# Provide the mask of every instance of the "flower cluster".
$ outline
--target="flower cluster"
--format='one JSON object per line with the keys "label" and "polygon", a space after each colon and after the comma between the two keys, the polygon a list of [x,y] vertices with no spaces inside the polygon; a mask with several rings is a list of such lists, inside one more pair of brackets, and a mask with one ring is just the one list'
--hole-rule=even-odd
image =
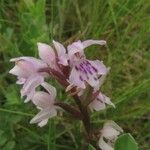
{"label": "flower cluster", "polygon": [[[41,127],[45,125],[48,121],[48,119],[57,115],[57,111],[64,105],[57,105],[58,101],[56,98],[57,93],[55,88],[44,80],[50,77],[58,81],[65,89],[71,96],[76,97],[80,100],[81,106],[83,106],[90,111],[98,111],[106,108],[106,104],[111,105],[115,107],[110,98],[103,94],[100,90],[100,88],[103,83],[105,78],[109,71],[109,69],[104,65],[102,61],[96,60],[90,60],[86,58],[84,51],[87,47],[94,44],[101,45],[105,45],[107,41],[101,40],[87,40],[82,42],[80,41],[74,42],[66,47],[64,47],[61,43],[54,41],[52,46],[42,43],[38,43],[38,49],[40,60],[32,57],[24,57],[14,58],[9,61],[15,62],[15,66],[11,69],[9,73],[16,75],[18,79],[16,83],[22,85],[21,93],[21,97],[26,97],[25,102],[31,101],[40,111],[29,123],[37,123]],[[104,137],[109,139],[113,138],[108,136],[108,131],[106,131],[107,127],[112,133],[113,131],[113,136],[117,136],[121,130],[114,132],[115,129],[111,129],[110,125],[107,124],[104,128],[99,142],[99,146],[103,149],[108,149],[106,143],[103,139]],[[84,99],[86,91],[90,89],[86,102],[81,99]],[[41,87],[45,90],[40,92],[38,87]],[[64,110],[67,107],[62,107]],[[72,108],[66,109],[71,110]],[[69,112],[74,112],[73,110]],[[83,103],[85,102],[86,106]]]}

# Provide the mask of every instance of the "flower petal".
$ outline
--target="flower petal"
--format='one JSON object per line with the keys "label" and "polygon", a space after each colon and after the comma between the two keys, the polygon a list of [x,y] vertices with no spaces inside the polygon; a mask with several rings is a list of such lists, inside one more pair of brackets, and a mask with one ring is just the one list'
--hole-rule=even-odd
{"label": "flower petal", "polygon": [[59,62],[57,62],[63,65],[66,66],[68,65],[68,56],[67,56],[65,47],[60,43],[55,41],[53,41],[55,47],[58,55]]}
{"label": "flower petal", "polygon": [[26,78],[29,74],[29,72],[27,72],[18,66],[17,65],[13,67],[9,72],[11,74],[21,77],[25,77]]}
{"label": "flower petal", "polygon": [[43,43],[37,43],[38,47],[39,53],[40,58],[46,63],[51,66],[53,65],[56,59],[54,50],[52,49],[53,48],[48,45]]}
{"label": "flower petal", "polygon": [[89,104],[89,108],[90,108],[92,112],[94,110],[99,111],[105,109],[106,106],[104,105],[106,104],[99,101],[96,99]]}
{"label": "flower petal", "polygon": [[37,124],[39,125],[37,126],[41,127],[45,126],[48,122],[48,119],[44,119],[46,120],[43,120]]}
{"label": "flower petal", "polygon": [[56,49],[58,56],[59,57],[62,55],[66,54],[66,50],[64,46],[60,43],[53,40],[53,43]]}
{"label": "flower petal", "polygon": [[106,45],[106,41],[102,40],[85,40],[87,41],[83,41],[82,43],[84,47],[85,48],[94,44],[102,45]]}
{"label": "flower petal", "polygon": [[37,74],[34,74],[28,78],[23,86],[23,88],[21,90],[21,96],[24,97],[22,96],[27,96],[28,97],[29,95],[30,98],[27,99],[30,99],[31,97],[31,94],[33,96],[35,89],[35,88],[44,82],[44,78],[41,76]]}
{"label": "flower petal", "polygon": [[85,89],[85,85],[84,81],[80,75],[80,71],[79,73],[75,68],[76,67],[74,67],[71,72],[70,77],[69,75],[69,80],[71,84],[75,84],[74,85],[83,89]]}
{"label": "flower petal", "polygon": [[52,99],[51,95],[50,95],[47,93],[42,91],[38,91],[37,93],[36,91],[32,99],[33,103],[39,108],[43,109],[49,106],[53,105],[54,101],[54,99]]}
{"label": "flower petal", "polygon": [[109,121],[105,123],[103,129],[102,128],[102,133],[103,137],[105,137],[107,139],[111,140],[116,139],[121,132],[123,132],[123,131],[116,123],[112,121]]}
{"label": "flower petal", "polygon": [[111,102],[110,98],[100,92],[98,96],[98,99],[102,101],[102,102],[107,104],[110,105],[112,105],[115,109],[115,105]]}
{"label": "flower petal", "polygon": [[110,67],[107,68],[107,73],[102,75],[99,79],[99,88],[102,86],[105,80],[108,73],[109,73]]}
{"label": "flower petal", "polygon": [[106,67],[103,63],[102,61],[96,60],[94,61],[89,61],[94,68],[97,69],[98,73],[97,71],[97,74],[102,75],[107,74],[108,71]]}
{"label": "flower petal", "polygon": [[32,119],[30,122],[31,124],[35,123],[39,123],[44,120],[51,118],[57,115],[57,112],[55,108],[51,108],[49,107],[47,108],[42,110],[33,118]]}
{"label": "flower petal", "polygon": [[84,48],[82,42],[80,40],[76,42],[73,42],[70,46],[69,44],[67,48],[68,50],[68,55],[70,59],[70,61],[75,53],[80,53],[80,55],[84,55],[84,51],[83,50]]}
{"label": "flower petal", "polygon": [[25,80],[27,79],[23,78],[18,77],[18,81],[17,79],[16,84],[20,84],[20,85],[25,83],[27,81]]}
{"label": "flower petal", "polygon": [[100,150],[114,150],[114,148],[112,147],[103,140],[103,137],[101,137],[98,144],[100,145],[98,146],[102,149]]}
{"label": "flower petal", "polygon": [[51,95],[52,99],[55,99],[56,97],[57,91],[56,93],[56,88],[45,82],[44,82],[40,85],[42,86],[46,89],[49,94]]}
{"label": "flower petal", "polygon": [[37,59],[33,57],[17,57],[19,58],[14,58],[9,61],[13,62],[24,61],[30,63],[31,66],[31,63],[33,67],[37,69],[41,68],[46,67],[46,64],[42,61],[39,59]]}

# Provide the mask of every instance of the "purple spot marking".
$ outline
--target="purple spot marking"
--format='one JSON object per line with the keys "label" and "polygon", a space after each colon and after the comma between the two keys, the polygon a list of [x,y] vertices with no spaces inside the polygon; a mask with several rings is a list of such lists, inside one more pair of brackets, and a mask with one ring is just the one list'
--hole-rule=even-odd
{"label": "purple spot marking", "polygon": [[98,80],[95,76],[94,79],[95,81]]}
{"label": "purple spot marking", "polygon": [[98,72],[98,70],[94,67],[92,65],[92,69],[96,72]]}
{"label": "purple spot marking", "polygon": [[77,66],[75,66],[75,69],[78,71],[79,70]]}
{"label": "purple spot marking", "polygon": [[79,77],[82,82],[83,80],[82,76],[81,75],[80,77]]}

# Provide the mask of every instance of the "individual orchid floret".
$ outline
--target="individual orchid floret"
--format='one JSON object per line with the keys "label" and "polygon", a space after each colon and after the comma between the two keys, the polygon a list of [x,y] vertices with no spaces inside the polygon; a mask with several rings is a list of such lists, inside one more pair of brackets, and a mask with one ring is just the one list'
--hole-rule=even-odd
{"label": "individual orchid floret", "polygon": [[69,78],[69,83],[80,88],[85,89],[86,87],[86,83],[87,83],[93,87],[93,88],[98,86],[99,84],[99,77],[107,73],[107,69],[103,63],[102,61],[97,60],[93,61],[86,59],[84,52],[84,49],[89,46],[93,44],[97,44],[102,45],[106,44],[106,42],[102,40],[88,40],[83,42],[79,41],[75,42],[68,46],[67,51],[68,49],[68,52],[69,62],[72,69]]}
{"label": "individual orchid floret", "polygon": [[50,68],[57,70],[59,70],[59,64],[64,65],[62,66],[67,66],[68,64],[68,58],[66,52],[66,50],[62,44],[58,42],[54,41],[53,42],[54,46],[56,50],[56,51],[50,46],[44,43],[38,43],[38,45],[39,55],[42,60],[49,65]]}
{"label": "individual orchid floret", "polygon": [[110,98],[103,94],[104,93],[99,92],[98,96],[89,104],[89,107],[91,111],[95,110],[96,111],[104,110],[106,108],[106,104],[113,106],[115,109],[115,105],[111,102]]}
{"label": "individual orchid floret", "polygon": [[114,150],[114,149],[113,147],[115,142],[119,135],[119,134],[123,132],[122,128],[118,126],[115,122],[111,121],[109,121],[105,123],[102,130],[101,131],[101,136],[99,140],[99,144],[98,142],[99,147],[103,150]]}
{"label": "individual orchid floret", "polygon": [[42,68],[44,68],[48,66],[43,62],[42,61],[32,57],[17,57],[19,58],[14,58],[9,61],[14,62],[15,62],[15,66],[8,72],[10,73],[17,76],[18,79],[16,83],[19,84],[23,84],[23,88],[21,90],[21,96],[27,96],[25,102],[29,101],[32,97],[35,91],[35,88],[41,84],[43,81],[44,83],[44,76],[45,78],[46,74],[38,71]]}
{"label": "individual orchid floret", "polygon": [[37,107],[41,111],[30,121],[31,125],[33,123],[38,123],[38,126],[42,127],[43,126],[47,124],[49,118],[51,118],[57,115],[57,112],[58,106],[55,106],[54,104],[56,96],[56,89],[52,86],[45,82],[41,84],[44,88],[47,91],[45,92],[41,91],[35,92],[34,97],[33,95],[32,101]]}

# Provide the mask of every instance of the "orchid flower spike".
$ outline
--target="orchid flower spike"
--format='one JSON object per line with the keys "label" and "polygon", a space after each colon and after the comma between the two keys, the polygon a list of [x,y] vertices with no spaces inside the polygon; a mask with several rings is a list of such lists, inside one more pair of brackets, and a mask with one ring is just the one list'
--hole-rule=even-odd
{"label": "orchid flower spike", "polygon": [[83,42],[79,41],[73,43],[67,47],[69,60],[70,65],[72,69],[69,78],[69,82],[70,84],[80,88],[83,89],[87,88],[86,87],[86,82],[94,88],[98,86],[99,84],[99,78],[101,75],[105,75],[107,73],[107,69],[103,63],[102,61],[97,60],[93,61],[86,59],[84,52],[84,49],[89,46],[93,44],[104,45],[106,44],[106,42],[102,40],[88,40]]}
{"label": "orchid flower spike", "polygon": [[16,75],[18,79],[16,83],[19,84],[23,84],[23,88],[21,90],[21,97],[26,96],[26,98],[25,102],[28,102],[32,97],[35,91],[35,88],[41,84],[43,81],[44,83],[44,78],[46,75],[46,73],[43,73],[39,72],[40,69],[48,66],[45,63],[38,59],[31,57],[17,57],[19,58],[14,58],[9,61],[14,62],[15,62],[15,66],[8,72],[11,74]]}
{"label": "orchid flower spike", "polygon": [[30,121],[31,124],[36,123],[38,123],[38,126],[42,127],[47,124],[49,118],[51,118],[57,115],[57,112],[58,106],[55,106],[54,104],[56,96],[56,89],[52,86],[45,82],[41,84],[45,89],[47,92],[40,91],[36,92],[35,93],[32,99],[32,102],[36,105],[39,110],[40,108],[40,112]]}
{"label": "orchid flower spike", "polygon": [[[99,144],[98,142],[100,148],[103,150],[114,150],[113,146],[120,133],[124,132],[123,131],[121,127],[116,124],[116,123],[112,121],[109,121],[105,123],[102,130],[101,131],[101,136],[99,140]],[[106,143],[104,139],[104,137],[107,141]]]}

